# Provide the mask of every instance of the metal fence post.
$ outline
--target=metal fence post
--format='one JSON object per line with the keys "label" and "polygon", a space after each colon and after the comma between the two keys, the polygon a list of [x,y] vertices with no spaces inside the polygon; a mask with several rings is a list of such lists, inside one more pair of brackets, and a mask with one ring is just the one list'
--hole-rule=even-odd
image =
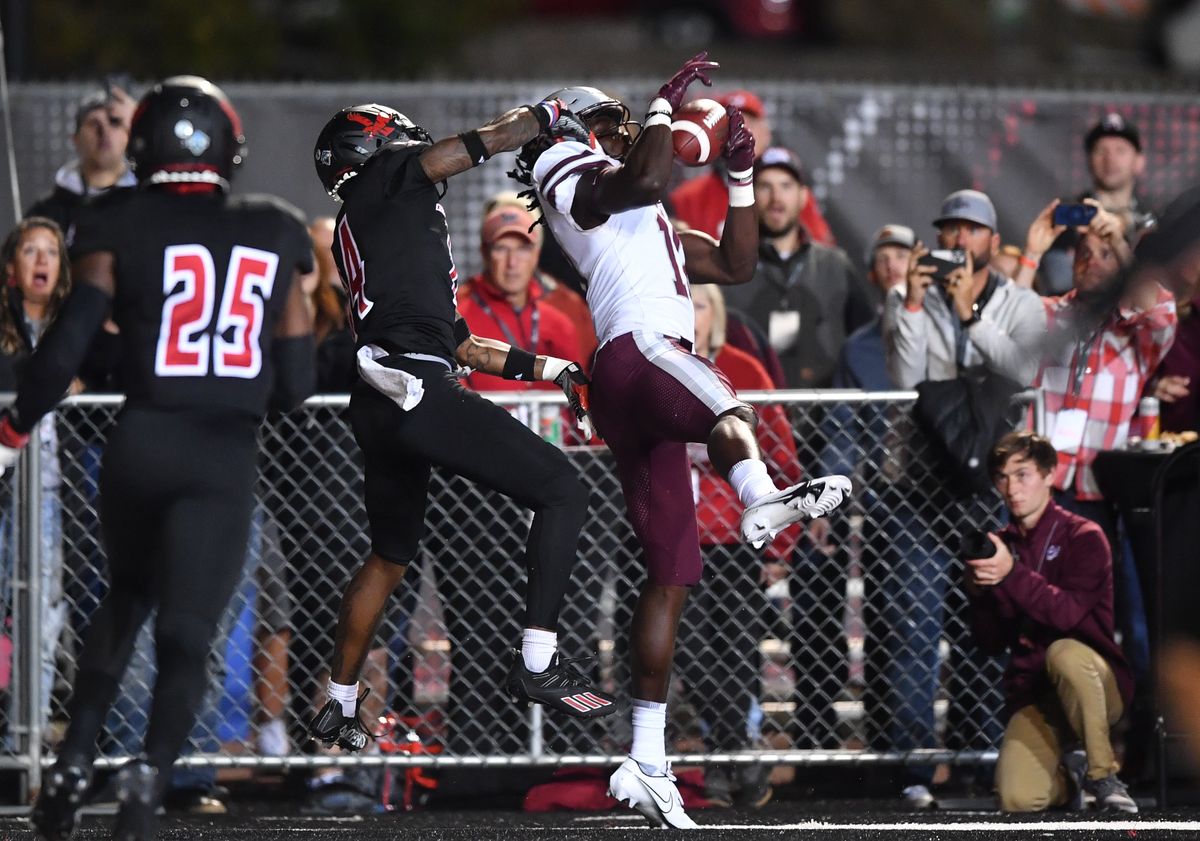
{"label": "metal fence post", "polygon": [[[41,420],[33,432],[33,438],[23,455],[19,500],[21,538],[18,553],[19,565],[23,570],[24,586],[14,587],[19,606],[16,618],[18,623],[23,619],[18,646],[23,677],[22,710],[26,717],[25,727],[28,774],[23,795],[27,802],[32,791],[40,789],[42,749],[42,669],[41,594],[42,537],[41,438],[42,424],[55,424],[55,417],[50,415]],[[14,671],[14,681],[21,673]]]}

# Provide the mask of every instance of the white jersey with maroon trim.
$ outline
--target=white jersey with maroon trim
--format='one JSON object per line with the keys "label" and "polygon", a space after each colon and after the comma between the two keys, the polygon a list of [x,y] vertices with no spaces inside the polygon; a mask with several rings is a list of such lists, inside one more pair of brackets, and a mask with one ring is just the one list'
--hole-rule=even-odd
{"label": "white jersey with maroon trim", "polygon": [[661,203],[617,213],[595,228],[582,230],[570,213],[580,175],[605,167],[619,165],[618,161],[577,141],[563,141],[552,146],[536,160],[532,177],[548,226],[569,259],[587,281],[587,298],[600,344],[632,331],[646,331],[694,342],[694,317],[682,246]]}

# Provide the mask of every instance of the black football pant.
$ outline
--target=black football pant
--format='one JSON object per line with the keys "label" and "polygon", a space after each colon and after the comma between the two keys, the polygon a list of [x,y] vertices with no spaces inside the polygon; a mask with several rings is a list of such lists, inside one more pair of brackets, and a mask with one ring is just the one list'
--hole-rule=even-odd
{"label": "black football pant", "polygon": [[[364,454],[366,505],[374,553],[397,564],[413,564],[423,537],[431,466],[437,466],[511,498],[534,515],[525,540],[524,563],[527,577],[525,625],[555,629],[575,558],[588,503],[588,491],[563,453],[513,418],[506,410],[462,386],[443,364],[402,358],[395,364],[423,380],[424,395],[419,404],[407,411],[360,379],[352,394],[350,416],[355,436]],[[464,519],[495,531],[525,532],[524,512],[464,509],[457,500],[439,499],[436,506],[449,513],[445,528],[459,529]]]}
{"label": "black football pant", "polygon": [[220,620],[241,577],[248,539],[256,458],[256,420],[244,415],[127,408],[121,413],[104,455],[100,481],[100,518],[112,583],[86,632],[69,711],[70,723],[60,755],[63,761],[89,767],[96,753],[96,741],[131,655],[140,627],[156,608],[155,632],[157,676],[143,749],[163,782],[191,730],[207,684],[206,660]]}

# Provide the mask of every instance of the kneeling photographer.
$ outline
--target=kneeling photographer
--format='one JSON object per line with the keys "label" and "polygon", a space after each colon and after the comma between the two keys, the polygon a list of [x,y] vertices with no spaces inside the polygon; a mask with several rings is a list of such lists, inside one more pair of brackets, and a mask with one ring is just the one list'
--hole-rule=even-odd
{"label": "kneeling photographer", "polygon": [[1096,524],[1057,505],[1052,498],[1057,452],[1047,439],[1032,432],[1010,432],[990,452],[988,468],[1010,516],[1010,524],[998,533],[968,536],[963,545],[965,586],[970,602],[970,623],[979,647],[994,654],[1010,653],[1003,681],[1007,722],[994,777],[1002,811],[1039,811],[1055,805],[1082,808],[1086,796],[1095,798],[1096,807],[1134,813],[1138,808],[1115,773],[1120,769],[1110,739],[1110,728],[1119,720],[1133,693],[1133,676],[1114,637],[1112,555],[1103,531]]}

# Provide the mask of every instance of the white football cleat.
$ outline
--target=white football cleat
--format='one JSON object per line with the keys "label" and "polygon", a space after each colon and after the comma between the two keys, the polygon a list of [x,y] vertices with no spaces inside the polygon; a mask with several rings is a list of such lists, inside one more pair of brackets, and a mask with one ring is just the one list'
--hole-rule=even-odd
{"label": "white football cleat", "polygon": [[825,517],[840,506],[850,497],[852,486],[850,479],[840,475],[832,475],[804,482],[766,496],[744,510],[741,521],[743,540],[755,548],[760,548],[775,537],[782,529],[805,518],[814,519]]}
{"label": "white football cleat", "polygon": [[661,828],[689,829],[697,828],[697,824],[684,811],[683,803],[669,765],[663,775],[650,775],[645,773],[637,761],[631,757],[626,759],[610,778],[608,796],[628,805],[645,816],[655,826]]}

